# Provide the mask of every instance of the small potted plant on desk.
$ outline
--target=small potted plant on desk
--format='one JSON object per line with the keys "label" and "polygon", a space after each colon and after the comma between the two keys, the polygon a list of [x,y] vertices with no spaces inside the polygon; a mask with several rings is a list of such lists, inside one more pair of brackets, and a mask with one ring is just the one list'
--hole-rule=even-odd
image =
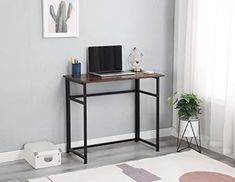
{"label": "small potted plant on desk", "polygon": [[[179,152],[185,149],[190,148],[195,150],[201,153],[201,148],[200,127],[200,121],[199,116],[201,113],[201,100],[194,94],[187,94],[189,93],[183,94],[177,98],[176,95],[178,93],[174,93],[174,96],[168,98],[169,105],[173,106],[178,110],[179,122],[178,129],[177,148],[177,152]],[[183,139],[185,139],[187,143],[187,147],[180,149]],[[193,139],[195,139],[195,143],[197,147],[197,149],[196,149],[192,147],[192,143]]]}

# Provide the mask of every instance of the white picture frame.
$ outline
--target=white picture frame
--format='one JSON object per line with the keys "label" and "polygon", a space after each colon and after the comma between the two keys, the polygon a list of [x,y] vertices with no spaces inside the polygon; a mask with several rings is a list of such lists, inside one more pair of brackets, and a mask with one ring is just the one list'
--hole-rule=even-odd
{"label": "white picture frame", "polygon": [[43,6],[43,37],[46,38],[57,38],[74,37],[78,37],[79,35],[79,0],[42,0]]}

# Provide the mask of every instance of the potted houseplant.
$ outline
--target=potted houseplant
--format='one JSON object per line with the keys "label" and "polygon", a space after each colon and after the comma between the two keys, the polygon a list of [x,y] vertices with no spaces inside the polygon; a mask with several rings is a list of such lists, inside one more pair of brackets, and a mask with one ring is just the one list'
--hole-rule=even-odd
{"label": "potted houseplant", "polygon": [[168,101],[171,106],[176,106],[173,108],[178,110],[179,122],[179,135],[186,137],[195,137],[199,136],[199,116],[201,113],[201,100],[195,94],[191,93],[192,94],[186,93],[179,96],[181,97],[176,97],[176,94],[178,93],[174,93],[173,97],[168,98]]}

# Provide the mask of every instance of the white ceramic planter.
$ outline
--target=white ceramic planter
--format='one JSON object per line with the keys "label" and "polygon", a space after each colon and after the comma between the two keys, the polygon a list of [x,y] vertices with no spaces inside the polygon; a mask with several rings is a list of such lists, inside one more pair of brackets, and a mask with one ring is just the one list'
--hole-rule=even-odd
{"label": "white ceramic planter", "polygon": [[[200,136],[199,135],[199,120],[189,120],[191,121],[185,120],[180,120],[180,125],[179,132],[180,136],[182,136],[184,132],[184,137],[194,137],[193,131],[193,130],[195,130],[194,131],[196,137]],[[191,122],[192,125],[192,127],[191,128],[191,126],[189,122]],[[185,134],[184,131],[187,126],[186,132],[185,130]],[[193,128],[194,129],[192,130],[192,129],[193,126]]]}

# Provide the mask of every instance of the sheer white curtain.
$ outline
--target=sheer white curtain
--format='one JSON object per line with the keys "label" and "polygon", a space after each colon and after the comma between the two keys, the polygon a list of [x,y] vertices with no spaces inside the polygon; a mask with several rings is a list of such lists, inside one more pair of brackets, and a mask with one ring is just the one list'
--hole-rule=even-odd
{"label": "sheer white curtain", "polygon": [[175,23],[175,42],[174,89],[180,93],[189,92],[196,93],[203,101],[203,112],[201,125],[204,145],[222,152],[225,154],[235,154],[235,0],[176,0]]}

